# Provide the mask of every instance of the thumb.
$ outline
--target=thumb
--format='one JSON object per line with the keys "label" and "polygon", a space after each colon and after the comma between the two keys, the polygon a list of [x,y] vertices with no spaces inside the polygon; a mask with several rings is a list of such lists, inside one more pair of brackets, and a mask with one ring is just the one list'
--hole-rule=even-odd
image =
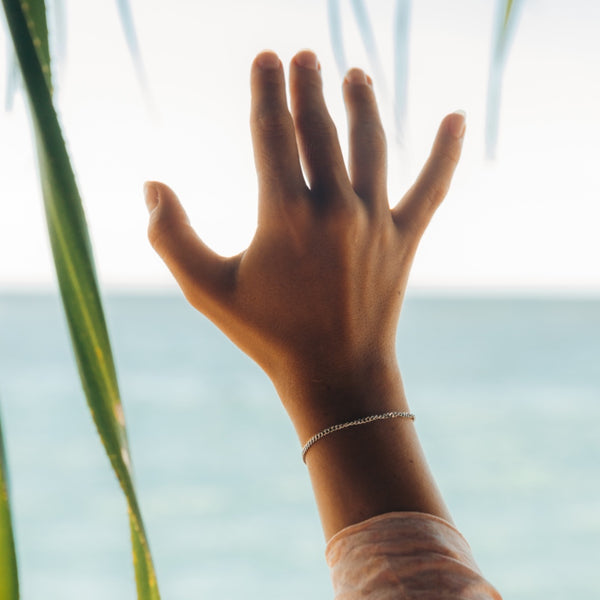
{"label": "thumb", "polygon": [[392,211],[394,220],[399,227],[415,233],[419,240],[436,210],[448,192],[452,178],[460,157],[466,126],[466,117],[464,111],[458,111],[446,116],[440,126],[429,157],[427,161],[414,184]]}
{"label": "thumb", "polygon": [[144,187],[145,200],[149,211],[148,237],[151,244],[170,270],[190,303],[203,312],[209,299],[217,300],[223,293],[227,284],[227,259],[218,255],[202,242],[193,229],[185,211],[174,192],[167,185],[157,182],[145,182]]}

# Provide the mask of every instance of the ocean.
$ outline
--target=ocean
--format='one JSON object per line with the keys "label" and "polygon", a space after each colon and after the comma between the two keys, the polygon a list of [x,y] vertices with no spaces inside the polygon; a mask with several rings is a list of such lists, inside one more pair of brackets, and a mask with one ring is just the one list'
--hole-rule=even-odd
{"label": "ocean", "polygon": [[[469,541],[480,568],[508,600],[600,598],[600,299],[416,295],[408,296],[398,330],[398,357],[407,393],[426,454],[458,527]],[[105,302],[131,445],[136,483],[163,599],[332,599],[332,592],[324,556],[324,542],[298,440],[266,376],[203,317],[190,308],[178,294],[108,294]],[[79,383],[59,300],[51,294],[22,294],[0,293],[0,404],[8,460],[23,600],[131,600],[135,595],[126,506],[92,422]]]}

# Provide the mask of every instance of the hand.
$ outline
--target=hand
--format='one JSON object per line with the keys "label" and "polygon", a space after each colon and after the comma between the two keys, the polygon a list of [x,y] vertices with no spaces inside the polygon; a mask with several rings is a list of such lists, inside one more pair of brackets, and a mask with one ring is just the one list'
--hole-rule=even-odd
{"label": "hand", "polygon": [[[251,127],[259,189],[259,211],[256,235],[247,250],[232,258],[219,257],[198,238],[177,198],[167,186],[159,183],[147,183],[146,198],[150,214],[149,239],[174,275],[190,303],[210,319],[270,375],[302,441],[329,425],[380,411],[405,408],[395,354],[395,332],[409,271],[417,245],[435,210],[445,196],[460,154],[466,124],[462,114],[449,114],[441,124],[431,154],[416,183],[390,211],[386,187],[386,144],[370,78],[356,68],[347,73],[343,86],[349,126],[349,173],[345,166],[334,125],[323,100],[320,67],[314,54],[305,50],[296,55],[290,65],[291,114],[287,107],[283,67],[276,55],[268,51],[255,58],[251,74],[252,101]],[[308,181],[304,181],[300,160]]]}
{"label": "hand", "polygon": [[[359,69],[350,70],[343,85],[350,135],[349,175],[345,166],[334,125],[323,100],[320,66],[314,53],[304,51],[295,56],[290,65],[291,116],[287,106],[283,68],[275,53],[264,52],[255,59],[251,74],[252,99],[251,126],[259,188],[259,211],[257,232],[248,250],[232,258],[221,258],[199,240],[175,194],[163,184],[151,183],[147,190],[150,215],[149,240],[173,273],[189,302],[208,317],[268,373],[286,403],[289,389],[301,390],[315,380],[329,387],[378,368],[396,368],[394,345],[396,325],[413,256],[427,224],[446,193],[460,154],[465,120],[461,114],[450,114],[442,123],[430,157],[416,183],[391,211],[386,190],[386,143],[370,79]],[[302,174],[298,151],[308,179],[308,186]]]}

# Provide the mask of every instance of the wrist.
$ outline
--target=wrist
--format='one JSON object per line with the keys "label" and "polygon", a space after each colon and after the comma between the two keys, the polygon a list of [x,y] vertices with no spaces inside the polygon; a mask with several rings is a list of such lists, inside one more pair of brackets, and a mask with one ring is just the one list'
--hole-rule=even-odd
{"label": "wrist", "polygon": [[409,411],[395,355],[384,358],[373,359],[334,370],[321,370],[318,365],[311,368],[290,368],[285,376],[277,379],[274,383],[283,404],[291,419],[301,443],[305,443],[311,436],[330,426],[371,415],[394,411]]}

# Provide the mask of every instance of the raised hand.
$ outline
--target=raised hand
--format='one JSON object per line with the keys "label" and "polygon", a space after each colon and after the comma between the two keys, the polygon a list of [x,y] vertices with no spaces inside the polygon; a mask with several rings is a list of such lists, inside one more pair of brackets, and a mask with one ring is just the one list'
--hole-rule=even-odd
{"label": "raised hand", "polygon": [[[150,212],[149,239],[174,275],[190,303],[209,318],[266,371],[276,387],[302,442],[324,427],[375,412],[407,408],[395,357],[396,326],[413,257],[420,239],[437,207],[445,197],[460,154],[465,128],[464,115],[455,112],[443,119],[430,156],[415,184],[394,207],[390,208],[386,185],[386,143],[370,78],[358,69],[352,69],[344,79],[343,90],[349,125],[349,164],[346,170],[335,127],[324,103],[320,66],[314,53],[305,50],[296,55],[289,66],[291,113],[286,102],[284,71],[276,54],[264,51],[254,61],[251,74],[252,99],[251,127],[259,189],[259,213],[256,234],[247,250],[229,259],[217,255],[198,238],[173,190],[155,181],[146,185],[146,200]],[[336,442],[323,442],[321,446],[335,446]],[[315,457],[324,451],[315,446]]]}

